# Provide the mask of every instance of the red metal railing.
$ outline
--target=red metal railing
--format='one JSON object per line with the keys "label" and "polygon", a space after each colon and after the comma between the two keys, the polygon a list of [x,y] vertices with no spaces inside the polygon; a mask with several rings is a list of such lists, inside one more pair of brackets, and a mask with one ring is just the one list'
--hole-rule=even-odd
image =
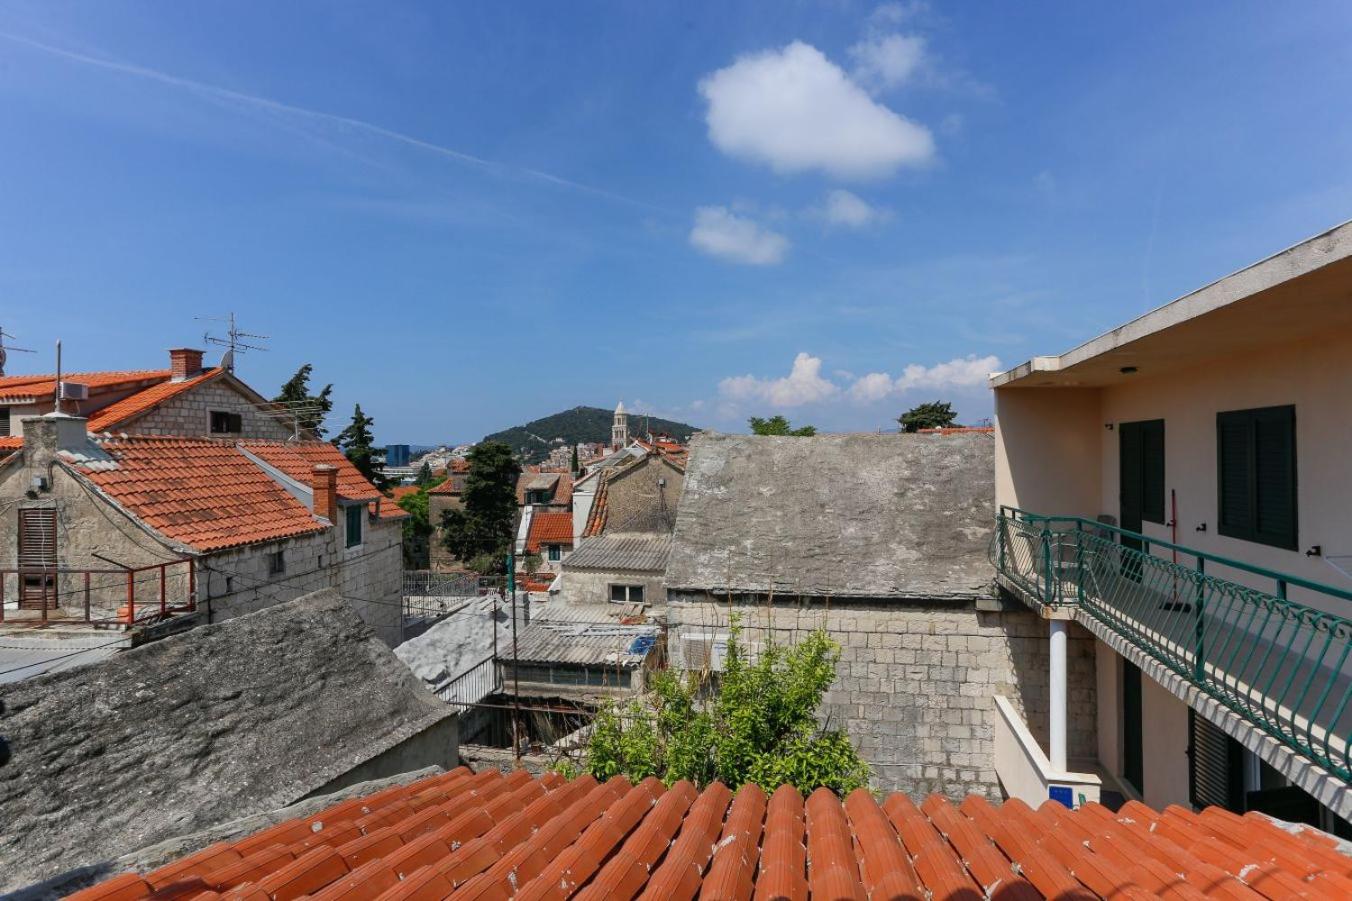
{"label": "red metal railing", "polygon": [[[126,627],[163,619],[175,614],[195,610],[196,576],[193,558],[136,567],[81,568],[62,566],[22,566],[0,567],[0,624],[10,615],[11,621],[39,625],[55,622],[73,622]],[[13,602],[7,593],[11,575],[15,588]],[[120,602],[112,616],[97,615]]]}

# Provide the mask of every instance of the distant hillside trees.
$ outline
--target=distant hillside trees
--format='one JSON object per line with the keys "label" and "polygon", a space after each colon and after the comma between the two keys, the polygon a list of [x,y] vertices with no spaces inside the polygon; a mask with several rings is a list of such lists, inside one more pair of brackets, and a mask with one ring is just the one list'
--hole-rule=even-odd
{"label": "distant hillside trees", "polygon": [[957,418],[951,403],[935,401],[920,404],[904,413],[897,420],[903,432],[912,433],[925,429],[940,428],[948,428],[955,425]]}
{"label": "distant hillside trees", "polygon": [[748,421],[753,434],[767,436],[781,436],[810,437],[816,435],[817,430],[815,426],[805,425],[794,429],[788,420],[782,415],[776,415],[769,418],[751,417]]}
{"label": "distant hillside trees", "polygon": [[476,445],[467,457],[469,466],[462,495],[463,507],[444,511],[441,522],[443,546],[472,569],[485,574],[502,571],[512,543],[516,512],[516,483],[521,470],[509,446],[500,442],[488,441]]}
{"label": "distant hillside trees", "polygon": [[[613,411],[594,407],[580,406],[488,435],[484,441],[500,441],[508,445],[525,463],[541,462],[548,456],[557,439],[564,444],[595,443],[610,444]],[[628,419],[631,436],[643,438],[646,431],[667,434],[685,443],[698,429],[688,424],[631,412]]]}

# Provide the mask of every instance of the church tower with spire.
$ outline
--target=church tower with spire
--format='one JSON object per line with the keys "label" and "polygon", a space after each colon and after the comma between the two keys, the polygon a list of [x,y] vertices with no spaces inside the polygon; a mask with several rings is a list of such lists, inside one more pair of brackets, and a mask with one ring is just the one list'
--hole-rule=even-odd
{"label": "church tower with spire", "polygon": [[614,415],[612,430],[612,450],[618,450],[622,449],[627,445],[629,436],[626,411],[622,401],[617,405]]}

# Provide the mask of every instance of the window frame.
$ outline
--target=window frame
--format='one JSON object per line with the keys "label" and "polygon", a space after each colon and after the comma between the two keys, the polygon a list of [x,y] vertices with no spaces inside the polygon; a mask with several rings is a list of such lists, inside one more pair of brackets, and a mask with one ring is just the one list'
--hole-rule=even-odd
{"label": "window frame", "polygon": [[[240,435],[243,431],[242,414],[218,410],[208,410],[209,420],[209,433],[215,435]],[[221,417],[227,427],[223,429],[217,429],[217,417]]]}
{"label": "window frame", "polygon": [[[613,582],[608,584],[608,603],[620,604],[639,603],[644,603],[645,586],[641,583]],[[623,598],[619,599],[615,598],[616,589],[623,589]],[[636,600],[633,596],[633,590],[637,590],[639,596]]]}
{"label": "window frame", "polygon": [[562,545],[557,543],[546,544],[546,559],[550,562],[559,562],[562,558]]}
{"label": "window frame", "polygon": [[284,575],[286,571],[284,550],[278,550],[269,552],[267,560],[268,567],[267,572],[269,577]]}
{"label": "window frame", "polygon": [[0,437],[12,437],[12,417],[10,405],[0,406]]}
{"label": "window frame", "polygon": [[[1217,494],[1216,503],[1217,533],[1223,536],[1287,550],[1299,550],[1298,454],[1296,412],[1295,404],[1217,412],[1216,417],[1216,464]],[[1258,426],[1264,422],[1269,425],[1276,425],[1288,430],[1289,454],[1289,471],[1277,475],[1285,482],[1290,501],[1289,518],[1290,532],[1265,531],[1260,527],[1263,519],[1260,509],[1259,485],[1264,480],[1259,477]],[[1247,516],[1249,525],[1240,528],[1227,520],[1226,489],[1226,467],[1224,429],[1241,424],[1247,431],[1246,440],[1245,480]]]}
{"label": "window frame", "polygon": [[359,548],[363,543],[364,538],[363,533],[365,509],[363,504],[352,504],[344,506],[345,526],[345,549]]}

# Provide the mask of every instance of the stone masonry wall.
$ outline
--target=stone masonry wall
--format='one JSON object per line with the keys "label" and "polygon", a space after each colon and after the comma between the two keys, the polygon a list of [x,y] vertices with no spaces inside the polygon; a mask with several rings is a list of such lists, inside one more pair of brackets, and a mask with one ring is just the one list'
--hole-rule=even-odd
{"label": "stone masonry wall", "polygon": [[217,411],[241,414],[241,432],[236,437],[277,440],[286,440],[292,437],[293,429],[277,419],[254,408],[252,401],[219,378],[187,391],[165,401],[149,413],[127,425],[124,430],[134,434],[167,435],[197,437],[210,436],[210,411]]}
{"label": "stone masonry wall", "polygon": [[[837,681],[826,697],[821,719],[835,728],[844,728],[872,768],[875,789],[906,792],[918,799],[936,791],[955,797],[971,793],[998,799],[1000,791],[993,764],[994,695],[1001,694],[1018,706],[1035,737],[1046,748],[1049,686],[1047,624],[1028,610],[977,611],[972,604],[868,604],[843,602],[773,605],[711,602],[706,595],[670,592],[668,598],[670,664],[685,666],[683,634],[727,631],[729,609],[742,613],[745,639],[754,648],[771,639],[784,644],[816,628],[824,628],[842,647]],[[1073,625],[1068,646],[1070,757],[1095,757],[1095,671],[1092,635]]]}

